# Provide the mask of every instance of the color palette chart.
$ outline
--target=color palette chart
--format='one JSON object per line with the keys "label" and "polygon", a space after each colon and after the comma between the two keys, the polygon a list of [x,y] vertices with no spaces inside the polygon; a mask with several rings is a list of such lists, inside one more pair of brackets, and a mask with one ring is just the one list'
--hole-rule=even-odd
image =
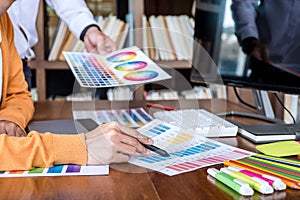
{"label": "color palette chart", "polygon": [[89,175],[108,175],[109,173],[109,165],[94,166],[90,166],[70,165],[58,165],[51,168],[35,168],[31,170],[21,171],[4,171],[0,172],[0,177],[27,177],[46,176],[68,176]]}
{"label": "color palette chart", "polygon": [[172,77],[164,71],[148,57],[137,47],[133,46],[113,52],[105,56],[102,56],[98,54],[87,53],[69,52],[63,52],[63,54],[74,75],[79,83],[83,87],[89,87],[93,88],[106,87],[120,86],[129,85],[140,84],[158,81],[168,79]]}
{"label": "color palette chart", "polygon": [[153,118],[142,108],[133,108],[129,109],[125,109],[99,110],[91,111],[93,110],[87,110],[73,111],[73,113],[74,119],[91,118],[93,119],[100,124],[112,121],[117,121],[122,124],[131,127],[139,127],[144,125],[151,121]]}
{"label": "color palette chart", "polygon": [[229,160],[243,158],[253,154],[252,152],[247,151],[224,144],[204,137],[189,131],[183,130],[177,127],[157,119],[155,119],[137,130],[144,135],[151,137],[154,141],[154,145],[167,151],[170,155],[170,157],[164,157],[154,153],[146,157],[141,157],[137,155],[133,156],[129,161],[130,163],[160,172],[170,176],[194,170],[211,165],[223,163],[225,160]]}

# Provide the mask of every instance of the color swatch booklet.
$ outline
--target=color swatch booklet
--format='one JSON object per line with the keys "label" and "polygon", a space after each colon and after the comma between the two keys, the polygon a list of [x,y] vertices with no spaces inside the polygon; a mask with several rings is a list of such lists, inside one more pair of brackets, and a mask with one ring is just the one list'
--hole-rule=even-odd
{"label": "color swatch booklet", "polygon": [[106,123],[112,121],[116,121],[124,125],[131,127],[140,127],[146,124],[152,120],[153,118],[141,107],[139,108],[121,109],[99,110],[77,110],[73,111],[73,115],[74,119],[90,118],[92,119],[99,124]]}
{"label": "color swatch booklet", "polygon": [[140,84],[158,81],[171,78],[171,77],[148,57],[136,46],[132,46],[121,50],[115,51],[105,56],[102,56],[98,54],[87,53],[71,52],[62,52],[73,73],[79,83],[83,87],[89,87],[93,88],[106,87],[130,85]]}

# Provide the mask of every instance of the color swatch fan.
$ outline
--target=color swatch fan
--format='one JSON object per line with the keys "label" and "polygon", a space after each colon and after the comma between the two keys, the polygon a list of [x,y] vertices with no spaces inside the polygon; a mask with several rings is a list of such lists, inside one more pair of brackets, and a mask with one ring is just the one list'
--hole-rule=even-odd
{"label": "color swatch fan", "polygon": [[171,76],[164,71],[148,57],[137,47],[133,46],[128,48],[122,49],[111,53],[105,56],[102,56],[98,54],[87,53],[69,52],[62,52],[73,73],[79,83],[83,87],[89,87],[94,88],[119,86],[140,84],[159,81],[171,78]]}
{"label": "color swatch fan", "polygon": [[152,120],[153,118],[142,108],[132,108],[130,109],[122,109],[100,110],[79,110],[73,111],[73,113],[74,119],[91,118],[99,124],[106,123],[112,121],[117,121],[122,124],[131,127],[140,127],[146,124]]}

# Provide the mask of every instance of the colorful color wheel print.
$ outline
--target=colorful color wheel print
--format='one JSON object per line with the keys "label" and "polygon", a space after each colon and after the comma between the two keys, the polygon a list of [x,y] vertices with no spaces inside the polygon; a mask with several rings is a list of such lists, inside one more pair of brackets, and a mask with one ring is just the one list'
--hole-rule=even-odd
{"label": "colorful color wheel print", "polygon": [[107,58],[108,61],[113,62],[126,62],[131,60],[135,58],[136,57],[136,53],[134,52],[122,52],[120,53],[119,53]]}
{"label": "colorful color wheel print", "polygon": [[130,61],[132,62],[128,62],[121,64],[117,65],[115,68],[116,70],[123,71],[133,71],[141,69],[147,66],[147,63],[142,61]]}
{"label": "colorful color wheel print", "polygon": [[128,74],[124,75],[124,79],[132,81],[143,81],[152,79],[158,76],[158,72],[152,71],[140,71],[136,72],[134,72],[126,73]]}

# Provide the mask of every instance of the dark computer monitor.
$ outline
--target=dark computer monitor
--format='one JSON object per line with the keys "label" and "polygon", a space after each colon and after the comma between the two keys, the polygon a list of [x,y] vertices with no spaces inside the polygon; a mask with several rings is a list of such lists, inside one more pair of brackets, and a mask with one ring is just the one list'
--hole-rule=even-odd
{"label": "dark computer monitor", "polygon": [[[226,13],[225,9],[215,12],[215,10],[206,10],[198,6],[195,15],[195,25],[194,40],[192,65],[191,82],[206,85],[216,84],[244,88],[248,88],[256,90],[279,92],[293,94],[300,94],[300,65],[293,64],[276,65],[266,63],[244,55],[244,63],[239,66],[231,60],[225,58],[231,56],[230,53],[235,52],[235,54],[238,54],[237,48],[241,49],[238,45],[235,51],[222,45],[222,43],[226,38],[235,37],[233,27],[224,27],[223,24],[224,17]],[[291,131],[299,132],[299,125]],[[219,52],[225,49],[225,55]],[[220,5],[220,8],[224,7],[224,5]],[[281,122],[276,120],[272,122]],[[233,112],[227,112],[232,114]]]}
{"label": "dark computer monitor", "polygon": [[191,81],[195,83],[210,84],[222,84],[235,87],[250,88],[259,90],[263,90],[293,94],[300,94],[300,65],[294,64],[287,64],[279,66],[272,65],[256,59],[251,57],[248,57],[244,67],[244,73],[238,74],[231,73],[228,71],[220,69],[213,59],[208,63],[209,58],[206,58],[206,62],[199,56],[205,53],[199,53],[206,50],[203,49],[199,50],[194,50],[194,54],[193,65],[191,76]]}
{"label": "dark computer monitor", "polygon": [[[241,51],[234,32],[234,23],[228,21],[232,20],[230,7],[231,1],[215,1],[215,9],[208,9],[203,6],[203,0],[197,0],[197,3],[195,15],[194,47],[192,65],[193,63],[193,68],[191,76],[191,81],[201,83],[213,83],[222,84],[240,87],[255,88],[253,89],[275,91],[293,94],[300,94],[300,63],[297,65],[294,63],[283,65],[273,65],[262,62],[253,58],[245,58],[246,62],[242,66],[235,63],[239,59],[237,55],[242,53]],[[205,58],[207,52],[214,63],[211,63],[209,58]],[[232,59],[233,56],[237,56]]]}

